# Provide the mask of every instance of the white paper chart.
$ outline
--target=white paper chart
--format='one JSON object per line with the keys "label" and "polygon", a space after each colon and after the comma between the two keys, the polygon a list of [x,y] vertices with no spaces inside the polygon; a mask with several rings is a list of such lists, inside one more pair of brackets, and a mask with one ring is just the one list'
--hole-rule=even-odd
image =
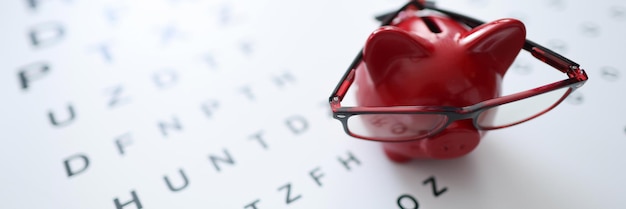
{"label": "white paper chart", "polygon": [[[245,209],[292,208],[626,208],[626,110],[624,60],[626,45],[626,2],[615,0],[584,1],[568,0],[499,1],[487,0],[438,1],[437,6],[489,21],[507,17],[520,18],[526,25],[529,39],[546,46],[581,64],[590,77],[589,81],[552,112],[524,124],[489,132],[475,151],[459,159],[440,161],[415,161],[399,165],[386,159],[379,144],[349,137],[343,132],[340,122],[332,119],[327,102],[328,97],[354,56],[377,25],[374,16],[396,9],[406,2],[401,0],[357,1],[297,1],[251,0],[229,1],[173,0],[17,0],[0,2],[0,93],[2,104],[0,108],[0,198],[2,208],[101,208],[105,209],[164,208],[241,208]],[[504,88],[515,88],[543,76],[544,65],[528,56],[520,56],[508,72]]]}

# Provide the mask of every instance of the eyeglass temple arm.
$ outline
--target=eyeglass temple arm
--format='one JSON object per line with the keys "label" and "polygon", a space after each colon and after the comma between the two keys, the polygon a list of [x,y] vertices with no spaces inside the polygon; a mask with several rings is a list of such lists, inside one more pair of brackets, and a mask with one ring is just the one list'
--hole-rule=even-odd
{"label": "eyeglass temple arm", "polygon": [[[540,60],[559,70],[564,73],[568,73],[571,70],[575,70],[579,69],[579,64],[576,63],[549,49],[527,39],[524,44],[523,49],[530,52],[534,56]],[[449,16],[459,21],[464,23],[473,28],[478,26],[484,24],[484,22],[467,16],[443,9],[437,8],[432,4],[426,4],[425,8],[440,12]]]}
{"label": "eyeglass temple arm", "polygon": [[[363,54],[363,49],[361,49],[356,56],[346,72],[342,77],[340,81],[329,98],[329,103],[339,105],[339,102],[342,101],[348,89],[354,81],[354,74],[355,70],[361,62]],[[416,6],[421,9],[421,5],[417,1],[412,0],[412,1],[408,3],[401,8],[396,11],[388,13],[388,15],[378,21],[382,21],[381,26],[390,25],[393,20],[398,14],[406,9],[411,5]]]}
{"label": "eyeglass temple arm", "polygon": [[[568,59],[557,53],[530,40],[526,40],[524,44],[523,49],[530,52],[533,56],[555,68],[564,73],[568,73],[572,70],[579,70],[579,64]],[[466,16],[458,13],[443,9],[437,8],[433,1],[427,1],[423,4],[419,3],[421,2],[416,2],[416,4],[421,4],[417,8],[424,9],[428,9],[442,13],[449,16],[454,19],[458,21],[462,22],[472,28],[474,28],[484,24],[484,22],[471,17]],[[377,20],[381,20],[395,17],[394,13],[385,13],[387,14],[380,15],[376,17]],[[415,0],[411,1],[415,3]]]}

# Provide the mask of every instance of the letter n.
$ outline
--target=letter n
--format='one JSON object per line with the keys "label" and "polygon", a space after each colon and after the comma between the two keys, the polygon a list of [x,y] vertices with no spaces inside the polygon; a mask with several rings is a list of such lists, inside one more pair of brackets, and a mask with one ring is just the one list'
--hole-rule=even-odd
{"label": "letter n", "polygon": [[209,158],[211,161],[216,170],[219,172],[221,171],[221,168],[218,162],[222,162],[228,164],[235,165],[235,162],[231,155],[229,154],[228,150],[224,149],[223,151],[224,153],[224,157],[214,156],[216,155],[210,155]]}

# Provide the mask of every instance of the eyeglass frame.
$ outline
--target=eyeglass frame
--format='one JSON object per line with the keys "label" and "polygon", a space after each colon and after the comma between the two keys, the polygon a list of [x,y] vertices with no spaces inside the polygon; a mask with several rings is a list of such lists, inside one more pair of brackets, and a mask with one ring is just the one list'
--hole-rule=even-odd
{"label": "eyeglass frame", "polygon": [[[562,80],[539,87],[505,96],[490,99],[471,105],[463,107],[437,106],[401,106],[379,107],[342,107],[341,103],[348,90],[354,81],[356,69],[362,61],[363,53],[363,49],[361,49],[347,70],[329,98],[330,105],[334,118],[342,122],[344,131],[350,136],[367,140],[387,142],[402,142],[419,140],[433,136],[444,130],[452,123],[458,120],[471,119],[476,130],[492,130],[514,126],[533,119],[551,110],[558,105],[574,91],[584,85],[588,78],[587,74],[578,64],[563,56],[532,41],[526,39],[522,49],[531,53],[534,57],[567,75],[568,79]],[[351,132],[348,127],[348,119],[354,115],[371,114],[434,114],[445,115],[447,121],[435,130],[428,134],[411,139],[397,140],[392,141],[361,136]],[[491,108],[501,105],[522,100],[528,98],[553,91],[562,88],[569,88],[561,98],[551,106],[544,110],[526,119],[506,125],[486,128],[478,125],[478,116],[483,112]],[[391,25],[392,21],[397,17],[399,13],[412,6],[420,10],[427,9],[439,12],[446,15],[455,20],[473,28],[483,24],[483,21],[450,11],[444,9],[436,8],[432,2],[427,2],[424,4],[416,0],[411,0],[398,10],[378,17],[379,19],[383,19],[381,26]]]}

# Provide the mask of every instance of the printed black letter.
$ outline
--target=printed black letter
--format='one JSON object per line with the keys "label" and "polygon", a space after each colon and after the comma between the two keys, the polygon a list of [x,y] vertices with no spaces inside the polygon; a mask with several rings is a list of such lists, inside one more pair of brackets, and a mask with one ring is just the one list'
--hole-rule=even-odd
{"label": "printed black letter", "polygon": [[111,24],[114,24],[118,22],[120,12],[119,10],[121,9],[117,8],[108,7],[106,8],[105,9],[104,14],[107,18]]}
{"label": "printed black letter", "polygon": [[252,54],[253,50],[253,43],[249,41],[242,41],[240,44],[240,48],[244,55],[249,56]]}
{"label": "printed black letter", "polygon": [[234,160],[226,149],[223,150],[225,157],[223,157],[223,158],[212,155],[209,156],[210,159],[213,165],[218,172],[221,170],[218,164],[216,163],[219,161],[229,164],[234,165],[235,163],[235,161]]}
{"label": "printed black letter", "polygon": [[240,90],[250,101],[254,101],[255,99],[255,97],[253,93],[252,92],[251,88],[248,86],[243,86],[245,87],[241,87]]}
{"label": "printed black letter", "polygon": [[294,197],[291,196],[291,183],[287,183],[286,185],[279,187],[278,191],[280,191],[284,189],[286,190],[286,196],[285,203],[288,205],[294,201],[295,201],[302,197],[301,196],[300,194]]}
{"label": "printed black letter", "polygon": [[316,172],[320,171],[320,168],[318,167],[313,170],[309,172],[309,174],[314,180],[317,184],[317,185],[321,187],[322,185],[322,184],[319,179],[324,176],[323,173],[316,174]]}
{"label": "printed black letter", "polygon": [[[36,10],[39,4],[39,0],[26,0],[28,5],[31,9]],[[69,2],[69,0],[66,0],[66,2]]]}
{"label": "printed black letter", "polygon": [[212,54],[208,54],[204,56],[204,61],[208,64],[211,69],[216,70],[217,68],[217,63],[214,56]]}
{"label": "printed black letter", "polygon": [[209,100],[202,103],[201,107],[203,111],[208,118],[210,118],[212,117],[214,112],[219,106],[219,102],[216,100]]}
{"label": "printed black letter", "polygon": [[97,51],[98,52],[100,53],[105,62],[110,63],[112,62],[112,55],[110,51],[110,44],[106,43],[101,43],[103,44],[100,44],[95,47]]}
{"label": "printed black letter", "polygon": [[70,124],[75,119],[76,115],[75,113],[72,105],[68,105],[69,118],[68,116],[67,119],[60,121],[56,118],[52,111],[51,110],[48,114],[51,124],[56,127],[62,127]]}
{"label": "printed black letter", "polygon": [[46,75],[47,75],[50,70],[50,66],[47,63],[43,62],[37,62],[39,63],[34,63],[21,68],[18,74],[22,90],[24,90],[28,89],[29,85],[30,85],[31,81],[39,79]]}
{"label": "printed black letter", "polygon": [[120,153],[120,155],[124,155],[125,151],[124,152],[124,148],[132,144],[132,139],[130,133],[127,133],[123,135],[118,137],[115,141],[117,146]]}
{"label": "printed black letter", "polygon": [[153,77],[154,81],[157,86],[158,87],[162,89],[173,85],[177,82],[178,78],[178,77],[177,73],[173,70],[164,70],[154,74]]}
{"label": "printed black letter", "polygon": [[168,177],[166,176],[164,176],[164,179],[167,185],[170,190],[170,191],[177,192],[187,187],[189,183],[188,179],[185,174],[183,170],[181,169],[179,169],[179,171],[182,177],[183,181],[184,182],[182,186],[177,187],[177,188],[173,186],[172,185]]}
{"label": "printed black letter", "polygon": [[268,149],[267,145],[263,139],[262,134],[263,136],[263,131],[260,131],[254,134],[250,137],[253,140],[257,140],[260,144],[262,148],[267,149]]}
{"label": "printed black letter", "polygon": [[29,7],[34,10],[36,9],[38,5],[38,1],[36,0],[26,0],[28,4]]}
{"label": "printed black letter", "polygon": [[[64,160],[64,164],[66,172],[68,177],[71,177],[75,175],[83,172],[88,168],[89,164],[89,159],[86,155],[82,154],[77,154],[75,155],[70,157]],[[82,161],[82,163],[73,163],[70,166],[70,161],[76,162],[76,160]],[[78,169],[74,170],[72,166],[72,165],[76,166],[80,166],[82,164],[82,167],[78,167]]]}
{"label": "printed black letter", "polygon": [[161,132],[164,137],[167,137],[168,135],[168,129],[175,129],[179,131],[183,128],[182,127],[179,122],[176,116],[172,118],[172,123],[159,122],[159,127]]}
{"label": "printed black letter", "polygon": [[161,31],[161,41],[164,45],[169,43],[171,39],[177,38],[179,39],[183,37],[175,25],[166,25]]}
{"label": "printed black letter", "polygon": [[292,74],[288,72],[284,72],[281,76],[274,76],[273,79],[275,84],[279,87],[283,87],[285,86],[287,82],[292,83],[296,82]]}
{"label": "printed black letter", "polygon": [[[418,201],[413,197],[412,196],[407,194],[404,194],[399,197],[398,197],[397,201],[397,205],[398,205],[400,209],[407,209],[410,207],[405,207],[403,202],[405,202],[409,201],[409,202],[414,206],[410,208],[413,209],[418,209],[419,207]],[[407,201],[402,201],[406,199]]]}
{"label": "printed black letter", "polygon": [[574,105],[580,105],[584,102],[584,98],[582,93],[576,91],[567,96],[566,101]]}
{"label": "printed black letter", "polygon": [[116,206],[116,209],[122,209],[126,206],[134,202],[136,206],[137,209],[141,209],[142,207],[142,205],[139,199],[134,190],[131,190],[132,200],[129,201],[125,203],[121,204],[118,198],[113,199]]}
{"label": "printed black letter", "polygon": [[604,79],[608,81],[615,81],[619,79],[620,75],[620,71],[617,69],[613,67],[609,66],[605,66],[600,69],[602,73],[601,74]]}
{"label": "printed black letter", "polygon": [[122,85],[117,85],[117,86],[107,89],[107,94],[109,94],[110,98],[108,104],[109,108],[113,108],[120,105],[128,103],[130,99],[129,97],[122,97],[122,93],[124,89]]}
{"label": "printed black letter", "polygon": [[436,180],[434,176],[432,176],[427,179],[423,181],[423,185],[427,185],[427,184],[431,183],[431,186],[433,194],[436,197],[440,196],[442,194],[447,191],[447,187],[443,187],[442,189],[438,189],[437,187]]}
{"label": "printed black letter", "polygon": [[251,209],[257,209],[256,204],[261,201],[258,199],[249,204],[244,206],[244,209],[250,208]]}
{"label": "printed black letter", "polygon": [[49,23],[45,24],[42,24],[35,27],[30,30],[29,34],[29,38],[31,43],[34,47],[38,47],[47,46],[55,43],[60,41],[63,37],[65,32],[63,26],[57,23]]}
{"label": "printed black letter", "polygon": [[349,172],[351,168],[350,169],[349,163],[352,162],[357,163],[355,164],[360,165],[360,161],[350,152],[348,150],[348,155],[349,155],[348,159],[344,160],[340,157],[338,157],[338,159],[344,166]]}
{"label": "printed black letter", "polygon": [[293,116],[289,118],[285,121],[285,122],[287,126],[293,133],[297,135],[302,133],[308,129],[308,123],[304,117],[300,116]]}

